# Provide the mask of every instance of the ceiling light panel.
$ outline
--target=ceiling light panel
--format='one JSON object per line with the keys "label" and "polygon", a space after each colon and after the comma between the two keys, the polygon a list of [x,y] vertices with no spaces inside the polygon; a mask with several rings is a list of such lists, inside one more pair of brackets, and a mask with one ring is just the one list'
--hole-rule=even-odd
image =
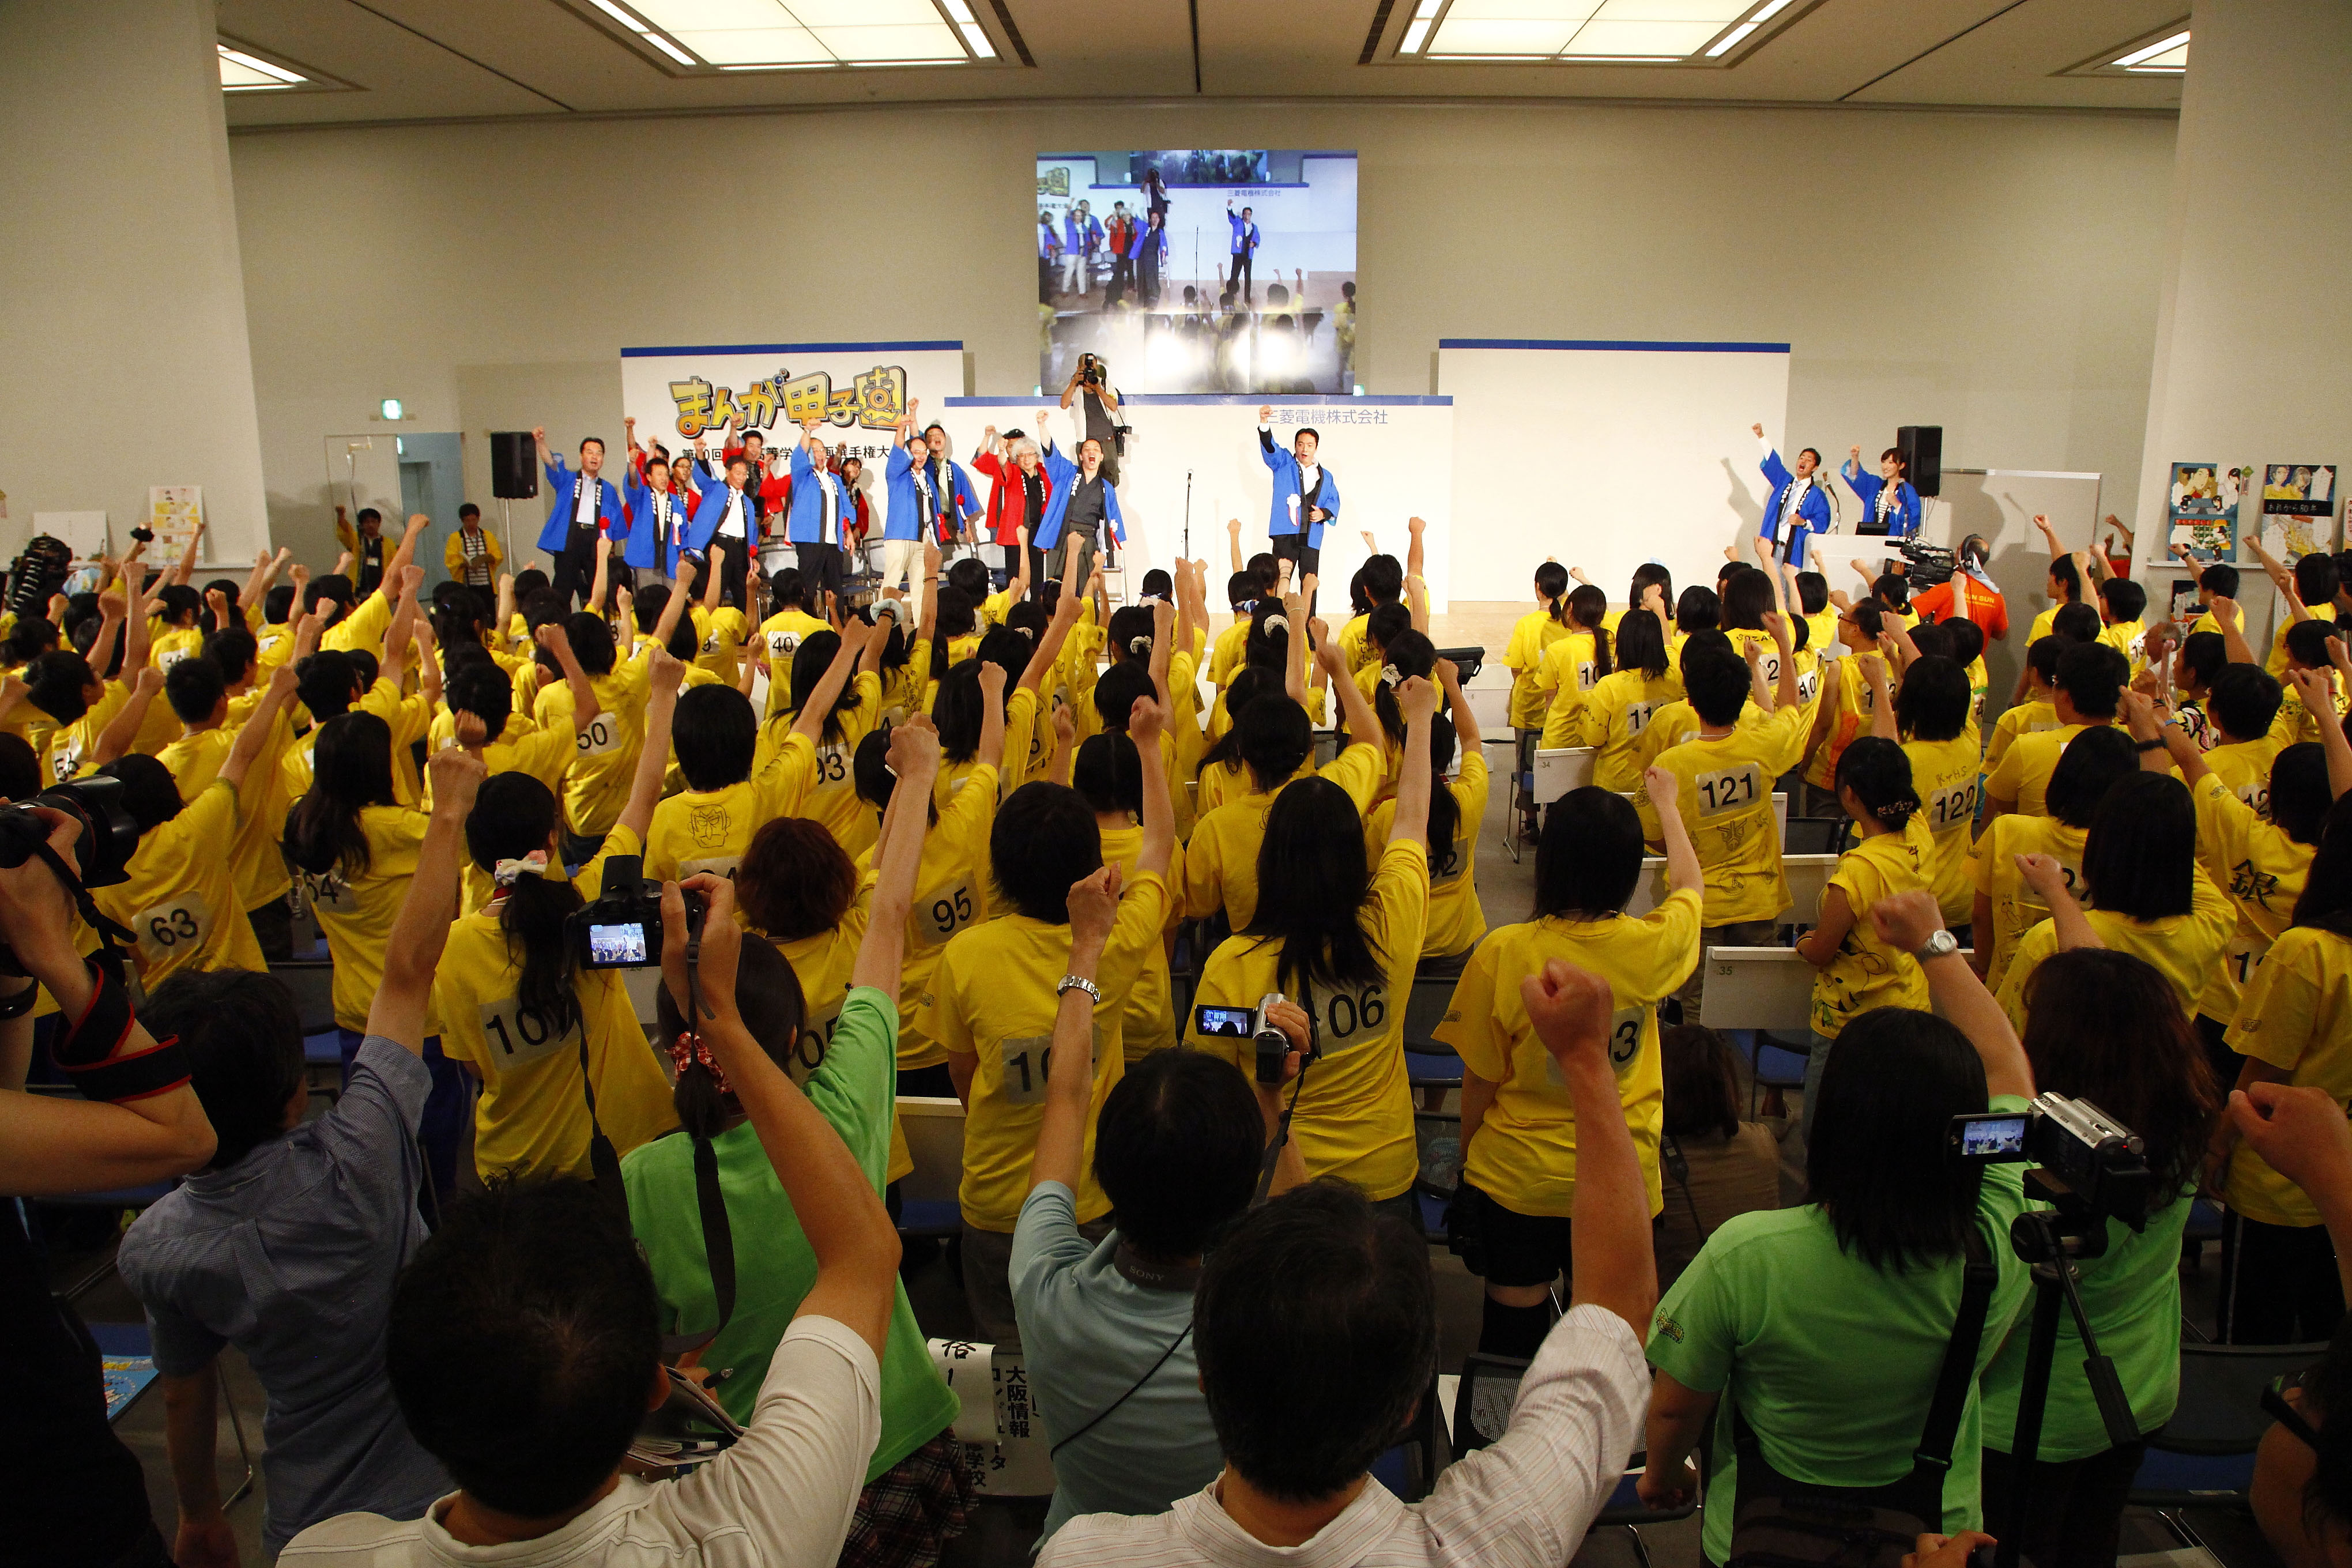
{"label": "ceiling light panel", "polygon": [[961,61],[967,58],[959,37],[945,24],[935,21],[927,26],[819,26],[811,29],[817,40],[837,58],[851,64],[901,62]]}
{"label": "ceiling light panel", "polygon": [[[1532,21],[1545,21],[1566,26],[1586,20],[1599,9],[1602,0],[1455,0],[1448,13],[1448,19]],[[1434,5],[1417,7],[1415,15],[1435,15],[1437,8]]]}
{"label": "ceiling light panel", "polygon": [[679,30],[674,35],[677,42],[706,62],[719,66],[831,63],[836,58],[806,29],[792,26],[713,30]]}
{"label": "ceiling light panel", "polygon": [[222,88],[227,90],[263,90],[283,89],[305,82],[307,78],[248,53],[216,44]]}
{"label": "ceiling light panel", "polygon": [[1605,0],[1593,14],[1592,21],[1704,24],[1716,30],[1747,14],[1754,0]]}
{"label": "ceiling light panel", "polygon": [[1705,22],[1617,21],[1597,17],[1580,26],[1564,47],[1564,53],[1585,56],[1664,56],[1679,59],[1702,48],[1718,33],[1720,24]]}
{"label": "ceiling light panel", "polygon": [[635,9],[656,26],[676,37],[682,32],[750,30],[797,24],[776,0],[631,0]]}
{"label": "ceiling light panel", "polygon": [[1493,20],[1463,17],[1450,12],[1436,30],[1428,52],[1433,56],[1477,55],[1550,56],[1563,48],[1580,24],[1563,20]]}

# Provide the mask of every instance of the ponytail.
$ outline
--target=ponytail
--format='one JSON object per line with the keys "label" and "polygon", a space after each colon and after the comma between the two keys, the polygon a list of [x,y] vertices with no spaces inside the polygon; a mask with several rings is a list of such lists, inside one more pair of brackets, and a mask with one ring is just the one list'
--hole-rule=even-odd
{"label": "ponytail", "polygon": [[1835,786],[1839,793],[1851,788],[1865,812],[1888,830],[1901,831],[1919,808],[1910,762],[1898,742],[1880,737],[1865,736],[1852,742],[1841,754],[1835,771]]}
{"label": "ponytail", "polygon": [[1444,776],[1454,757],[1457,735],[1446,711],[1442,710],[1433,717],[1430,743],[1432,774],[1425,832],[1429,867],[1433,878],[1452,871],[1460,857],[1456,836],[1460,828],[1461,804]]}
{"label": "ponytail", "polygon": [[[562,1033],[581,1018],[577,992],[578,964],[565,933],[566,918],[583,903],[576,885],[523,868],[500,878],[499,920],[510,956],[520,956],[520,977],[515,997],[520,1007],[538,1014],[552,1036]],[[528,773],[512,772],[494,775],[482,784],[465,826],[468,854],[482,871],[497,874],[502,862],[511,867],[543,852],[560,820],[556,797],[544,784]]]}
{"label": "ponytail", "polygon": [[360,816],[364,805],[395,805],[391,766],[391,737],[388,724],[377,715],[355,710],[334,715],[320,727],[313,756],[313,779],[310,789],[292,806],[285,826],[288,855],[299,868],[317,876],[341,871],[346,878],[366,872],[373,858]]}
{"label": "ponytail", "polygon": [[[1583,584],[1569,596],[1568,606],[1570,625],[1590,634],[1594,639],[1596,680],[1612,673],[1612,638],[1604,625],[1607,608],[1605,594],[1596,586]],[[1638,605],[1627,614],[1641,613]]]}
{"label": "ponytail", "polygon": [[1549,613],[1553,622],[1562,626],[1569,626],[1563,597],[1568,591],[1569,575],[1565,568],[1557,563],[1548,561],[1537,569],[1534,581],[1538,593],[1549,601]]}
{"label": "ponytail", "polygon": [[[824,1045],[805,1029],[807,1009],[804,994],[794,971],[775,946],[758,936],[746,933],[739,956],[735,987],[737,1012],[756,1042],[777,1066],[791,1075],[813,1055],[822,1061]],[[659,1047],[669,1056],[677,1070],[674,1102],[683,1131],[699,1143],[714,1139],[742,1111],[732,1089],[723,1089],[700,1052],[678,1050],[678,1043],[690,1030],[667,984],[656,987],[656,1026]]]}

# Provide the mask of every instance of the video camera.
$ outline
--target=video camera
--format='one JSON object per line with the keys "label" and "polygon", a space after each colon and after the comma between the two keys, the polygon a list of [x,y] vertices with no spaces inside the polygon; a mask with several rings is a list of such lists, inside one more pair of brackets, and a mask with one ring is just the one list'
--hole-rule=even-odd
{"label": "video camera", "polygon": [[2053,1093],[2043,1093],[2025,1111],[1969,1114],[1954,1117],[1948,1133],[1948,1151],[1954,1159],[1971,1163],[2031,1163],[2047,1168],[2091,1213],[2120,1220],[2137,1233],[2145,1227],[2155,1190],[2141,1140],[2091,1102]]}
{"label": "video camera", "polygon": [[1906,561],[1906,581],[1911,591],[1948,582],[1956,572],[1955,552],[1947,547],[1928,544],[1908,538],[1895,541],[1895,551]]}
{"label": "video camera", "polygon": [[[566,917],[566,938],[583,969],[620,969],[652,967],[660,964],[663,942],[661,884],[642,878],[642,857],[612,856],[606,860],[602,896]],[[705,900],[692,889],[683,889],[688,939],[698,935],[706,908]]]}
{"label": "video camera", "polygon": [[1284,1080],[1285,1058],[1293,1047],[1287,1035],[1269,1019],[1270,1007],[1286,1000],[1280,992],[1266,994],[1255,1008],[1223,1006],[1205,1004],[1195,1005],[1194,1032],[1205,1038],[1252,1040],[1255,1055],[1255,1080],[1262,1085],[1279,1086]]}

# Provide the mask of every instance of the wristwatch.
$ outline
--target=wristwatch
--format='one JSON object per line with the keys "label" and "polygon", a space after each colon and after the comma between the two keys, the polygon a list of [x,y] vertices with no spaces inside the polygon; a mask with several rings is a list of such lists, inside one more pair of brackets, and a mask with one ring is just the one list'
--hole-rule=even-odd
{"label": "wristwatch", "polygon": [[1930,936],[1923,945],[1915,952],[1914,957],[1921,962],[1950,955],[1958,952],[1959,947],[1957,938],[1948,930],[1939,929]]}
{"label": "wristwatch", "polygon": [[1095,1005],[1100,1006],[1103,999],[1099,988],[1093,980],[1075,974],[1066,973],[1056,984],[1055,993],[1057,1002],[1062,994],[1074,989],[1082,990],[1088,994]]}

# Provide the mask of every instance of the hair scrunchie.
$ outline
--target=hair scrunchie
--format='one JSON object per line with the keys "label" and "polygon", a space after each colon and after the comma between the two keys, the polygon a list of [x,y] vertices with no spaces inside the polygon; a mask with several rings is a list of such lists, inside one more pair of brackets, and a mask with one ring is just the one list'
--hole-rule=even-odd
{"label": "hair scrunchie", "polygon": [[520,858],[502,858],[496,861],[493,870],[493,880],[496,886],[502,888],[511,887],[524,876],[541,878],[546,876],[549,860],[546,850],[536,850]]}
{"label": "hair scrunchie", "polygon": [[698,1063],[710,1074],[716,1089],[722,1095],[731,1092],[727,1078],[709,1046],[698,1035],[689,1031],[681,1033],[669,1044],[668,1050],[675,1070],[681,1075],[690,1067]]}

